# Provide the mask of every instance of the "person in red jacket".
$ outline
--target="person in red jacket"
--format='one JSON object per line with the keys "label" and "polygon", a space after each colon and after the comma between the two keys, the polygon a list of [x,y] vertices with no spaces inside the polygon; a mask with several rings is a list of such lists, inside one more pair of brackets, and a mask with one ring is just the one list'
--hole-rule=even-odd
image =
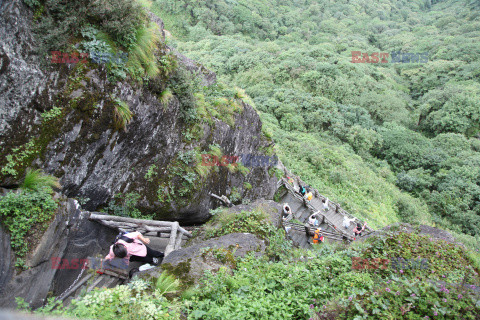
{"label": "person in red jacket", "polygon": [[313,237],[313,243],[315,244],[322,243],[324,242],[324,238],[322,234],[321,233],[321,228],[319,228],[315,230]]}

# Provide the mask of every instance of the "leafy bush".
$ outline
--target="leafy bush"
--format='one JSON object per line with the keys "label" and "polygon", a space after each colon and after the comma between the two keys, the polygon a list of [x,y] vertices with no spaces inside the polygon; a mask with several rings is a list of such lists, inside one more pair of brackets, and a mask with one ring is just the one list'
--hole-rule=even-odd
{"label": "leafy bush", "polygon": [[188,123],[193,123],[194,120],[197,119],[196,100],[194,95],[195,89],[193,82],[193,76],[183,67],[179,67],[174,71],[169,79],[169,86],[180,101],[181,118]]}
{"label": "leafy bush", "polygon": [[396,205],[401,222],[402,221],[410,223],[418,222],[419,214],[422,210],[421,209],[421,204],[419,200],[412,197],[408,197],[407,195],[400,195],[396,203]]}
{"label": "leafy bush", "polygon": [[[328,319],[345,319],[364,318],[383,319],[388,318],[403,319],[415,319],[426,316],[443,315],[452,319],[461,315],[472,316],[480,310],[471,286],[478,286],[480,279],[470,265],[468,253],[460,247],[441,241],[434,241],[428,237],[411,234],[401,233],[397,235],[391,234],[370,238],[364,243],[356,242],[354,246],[320,246],[318,250],[308,251],[289,249],[282,254],[282,258],[274,262],[264,257],[259,258],[252,254],[236,261],[236,269],[231,272],[221,269],[215,275],[207,271],[199,286],[182,301],[188,309],[189,319]],[[391,259],[395,257],[415,258],[432,257],[429,270],[410,269],[400,271],[394,268],[380,269],[352,270],[352,257],[370,258],[379,257]],[[453,284],[464,282],[470,284],[464,288],[454,288]]]}
{"label": "leafy bush", "polygon": [[23,257],[29,251],[27,237],[32,236],[38,238],[47,227],[47,223],[53,216],[58,206],[56,202],[52,199],[50,188],[42,188],[36,183],[36,191],[21,190],[17,192],[10,192],[0,198],[0,217],[5,228],[10,232],[12,248],[19,257]]}
{"label": "leafy bush", "polygon": [[265,239],[274,234],[276,230],[270,223],[265,213],[258,211],[243,211],[237,214],[223,211],[219,214],[215,215],[209,223],[215,227],[208,229],[205,234],[205,238],[209,238],[218,237],[226,234],[238,232],[246,232],[255,234],[261,238]]}
{"label": "leafy bush", "polygon": [[99,1],[92,1],[89,5],[89,15],[91,19],[98,19],[100,27],[107,33],[121,46],[127,49],[130,49],[134,47],[138,40],[138,31],[145,22],[147,18],[145,12],[142,8],[136,1],[114,0],[103,0]]}
{"label": "leafy bush", "polygon": [[76,0],[66,1],[46,0],[43,4],[45,8],[44,14],[35,28],[35,32],[40,40],[40,46],[39,50],[41,54],[45,54],[50,51],[61,51],[66,49],[72,38],[79,36],[82,31],[91,42],[96,40],[90,36],[93,34],[85,34],[85,27],[90,26],[104,32],[115,41],[117,45],[128,50],[134,46],[137,40],[136,36],[139,29],[144,25],[147,18],[144,9],[134,1],[118,0],[90,0],[84,1]]}
{"label": "leafy bush", "polygon": [[116,320],[120,319],[124,320],[147,319],[155,320],[180,319],[179,306],[176,301],[170,301],[163,295],[170,290],[160,285],[158,289],[148,281],[136,278],[127,285],[121,285],[111,289],[96,289],[88,293],[83,297],[77,300],[73,300],[71,306],[65,311],[65,315],[82,318],[90,318],[110,320]]}
{"label": "leafy bush", "polygon": [[135,218],[146,219],[153,219],[152,215],[143,215],[137,207],[138,200],[141,198],[140,194],[133,192],[124,194],[120,193],[116,194],[114,198],[108,204],[103,210],[108,213],[119,216]]}
{"label": "leafy bush", "polygon": [[24,1],[29,7],[33,8],[40,5],[40,4],[39,0],[24,0]]}

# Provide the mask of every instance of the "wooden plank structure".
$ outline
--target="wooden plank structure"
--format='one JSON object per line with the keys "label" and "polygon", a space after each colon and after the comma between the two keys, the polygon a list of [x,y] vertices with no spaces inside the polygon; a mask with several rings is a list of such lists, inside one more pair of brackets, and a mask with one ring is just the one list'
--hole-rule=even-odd
{"label": "wooden plank structure", "polygon": [[[305,201],[302,195],[297,191],[299,183],[304,186],[308,185],[289,172],[285,172],[288,176],[293,178],[293,185],[285,178],[280,179],[277,184],[277,190],[283,186],[285,191],[280,196],[280,203],[288,203],[292,210],[293,215],[289,215],[286,219],[282,221],[284,227],[288,232],[288,236],[299,246],[305,248],[311,248],[311,237],[316,228],[309,225],[308,220],[311,215],[315,213],[320,223],[319,227],[322,228],[322,233],[325,238],[335,241],[340,241],[349,242],[353,240],[353,230],[359,220],[351,215],[340,207],[340,205],[330,201],[328,203],[328,210],[323,210],[323,204],[322,199],[327,199],[314,188],[309,188],[315,197],[309,202]],[[343,228],[343,223],[344,215],[351,219],[355,219],[348,229]],[[374,232],[367,225],[365,233]]]}
{"label": "wooden plank structure", "polygon": [[[89,214],[89,220],[95,221],[105,226],[124,232],[138,231],[145,235],[152,237],[166,238],[170,239],[165,250],[165,256],[176,250],[180,249],[182,241],[192,236],[190,232],[181,227],[178,222],[137,219],[132,218],[108,215],[95,212]],[[88,268],[95,270],[83,276],[83,267],[77,278],[66,291],[56,298],[56,306],[62,302],[69,303],[71,299],[78,297],[83,290],[89,292],[95,288],[103,287],[110,288],[122,284],[130,278],[127,269],[123,269],[114,267],[110,264],[105,264],[103,259],[101,265],[98,267],[91,262],[94,260],[89,260]]]}
{"label": "wooden plank structure", "polygon": [[114,228],[120,231],[129,232],[134,231],[138,231],[147,236],[165,238],[169,238],[169,242],[165,250],[165,257],[173,251],[181,248],[181,243],[183,239],[191,237],[191,233],[180,226],[178,222],[139,219],[101,214],[93,212],[90,215],[89,219],[97,222],[108,227]]}

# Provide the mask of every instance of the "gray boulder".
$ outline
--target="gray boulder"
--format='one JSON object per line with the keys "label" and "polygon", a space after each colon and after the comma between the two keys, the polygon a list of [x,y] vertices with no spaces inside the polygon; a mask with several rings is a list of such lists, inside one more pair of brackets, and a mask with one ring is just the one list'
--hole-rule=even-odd
{"label": "gray boulder", "polygon": [[266,247],[265,242],[254,235],[249,233],[232,233],[220,237],[202,241],[190,246],[174,251],[163,260],[160,270],[154,270],[150,272],[145,272],[140,276],[157,276],[164,270],[166,270],[180,279],[187,286],[198,282],[206,271],[217,272],[220,268],[224,267],[230,270],[235,267],[235,260],[239,257],[243,257],[248,253],[252,252],[259,257],[264,253]]}

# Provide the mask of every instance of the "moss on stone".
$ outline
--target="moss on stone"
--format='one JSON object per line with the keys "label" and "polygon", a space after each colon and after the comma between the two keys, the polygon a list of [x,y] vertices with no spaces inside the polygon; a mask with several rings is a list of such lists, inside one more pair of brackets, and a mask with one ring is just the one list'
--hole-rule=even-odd
{"label": "moss on stone", "polygon": [[191,266],[191,258],[189,258],[185,261],[181,262],[176,265],[173,265],[169,263],[164,263],[161,265],[162,269],[173,275],[177,278],[181,280],[182,285],[181,286],[181,290],[185,290],[186,289],[194,284],[194,279],[190,276]]}

